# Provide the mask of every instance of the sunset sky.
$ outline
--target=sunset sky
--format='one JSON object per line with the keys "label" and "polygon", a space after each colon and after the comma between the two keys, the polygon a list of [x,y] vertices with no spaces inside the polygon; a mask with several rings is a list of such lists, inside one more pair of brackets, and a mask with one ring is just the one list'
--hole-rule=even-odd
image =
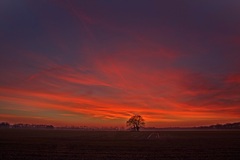
{"label": "sunset sky", "polygon": [[136,114],[142,115],[146,122],[146,127],[177,127],[205,125],[240,121],[240,0],[234,0],[131,0],[21,0],[0,0],[0,121],[6,121],[12,123],[52,124],[58,126],[72,125],[77,126],[125,126],[127,119]]}

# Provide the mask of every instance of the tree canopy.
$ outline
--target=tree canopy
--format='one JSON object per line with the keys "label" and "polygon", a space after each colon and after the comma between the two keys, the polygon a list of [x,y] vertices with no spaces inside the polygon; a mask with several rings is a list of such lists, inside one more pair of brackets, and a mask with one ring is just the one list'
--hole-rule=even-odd
{"label": "tree canopy", "polygon": [[143,118],[141,118],[143,117],[139,115],[135,115],[133,116],[126,122],[127,124],[127,126],[131,127],[133,130],[138,131],[139,131],[140,127],[143,127],[145,124],[145,122]]}

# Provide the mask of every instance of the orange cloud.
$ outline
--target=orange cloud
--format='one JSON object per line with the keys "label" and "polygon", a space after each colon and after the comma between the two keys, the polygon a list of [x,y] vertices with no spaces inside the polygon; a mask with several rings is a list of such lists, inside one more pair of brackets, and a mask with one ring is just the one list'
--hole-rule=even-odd
{"label": "orange cloud", "polygon": [[[167,21],[175,14],[164,14],[164,8],[153,11],[155,2],[147,7],[142,4],[149,12],[144,12],[139,8],[135,8],[137,13],[127,6],[117,7],[112,3],[116,8],[107,6],[96,5],[97,2],[55,1],[51,2],[38,2],[47,6],[43,12],[35,3],[29,2],[29,8],[22,11],[32,14],[20,15],[26,17],[26,22],[20,24],[19,17],[7,17],[3,24],[9,24],[5,28],[7,36],[3,43],[0,58],[1,65],[0,90],[0,109],[3,119],[15,121],[49,122],[57,124],[77,124],[79,120],[90,125],[97,125],[102,122],[108,125],[124,125],[127,119],[134,114],[141,114],[150,126],[166,126],[170,125],[182,126],[234,121],[240,119],[239,58],[239,37],[233,39],[231,35],[223,36],[221,31],[214,33],[210,30],[204,30],[196,31],[185,26],[199,26],[199,24],[185,22],[186,16],[182,17],[184,20],[182,25],[176,25],[177,20]],[[31,6],[37,10],[33,12],[28,11]],[[214,35],[203,35],[210,32]],[[126,7],[123,13],[121,7]],[[5,41],[10,43],[5,45]],[[214,26],[210,28],[218,28]]]}

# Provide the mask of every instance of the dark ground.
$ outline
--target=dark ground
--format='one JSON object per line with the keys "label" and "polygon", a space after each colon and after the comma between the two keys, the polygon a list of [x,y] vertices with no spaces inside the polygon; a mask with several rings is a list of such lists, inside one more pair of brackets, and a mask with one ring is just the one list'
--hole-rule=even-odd
{"label": "dark ground", "polygon": [[0,160],[11,159],[81,159],[112,159],[116,160],[123,159],[135,159],[139,160],[144,159],[173,159],[177,160],[198,159],[207,159],[211,160],[215,159],[226,160],[240,159],[240,131],[170,131],[145,131],[141,132],[115,131],[89,131],[65,130],[15,129],[0,129]]}

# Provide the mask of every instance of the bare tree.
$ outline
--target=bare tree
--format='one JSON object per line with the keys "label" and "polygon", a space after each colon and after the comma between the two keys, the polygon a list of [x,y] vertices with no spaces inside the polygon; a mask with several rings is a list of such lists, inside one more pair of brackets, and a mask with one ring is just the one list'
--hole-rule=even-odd
{"label": "bare tree", "polygon": [[135,130],[135,131],[139,131],[140,127],[143,127],[145,124],[145,122],[143,118],[139,115],[135,115],[133,116],[125,123],[127,123],[127,127],[128,126]]}

